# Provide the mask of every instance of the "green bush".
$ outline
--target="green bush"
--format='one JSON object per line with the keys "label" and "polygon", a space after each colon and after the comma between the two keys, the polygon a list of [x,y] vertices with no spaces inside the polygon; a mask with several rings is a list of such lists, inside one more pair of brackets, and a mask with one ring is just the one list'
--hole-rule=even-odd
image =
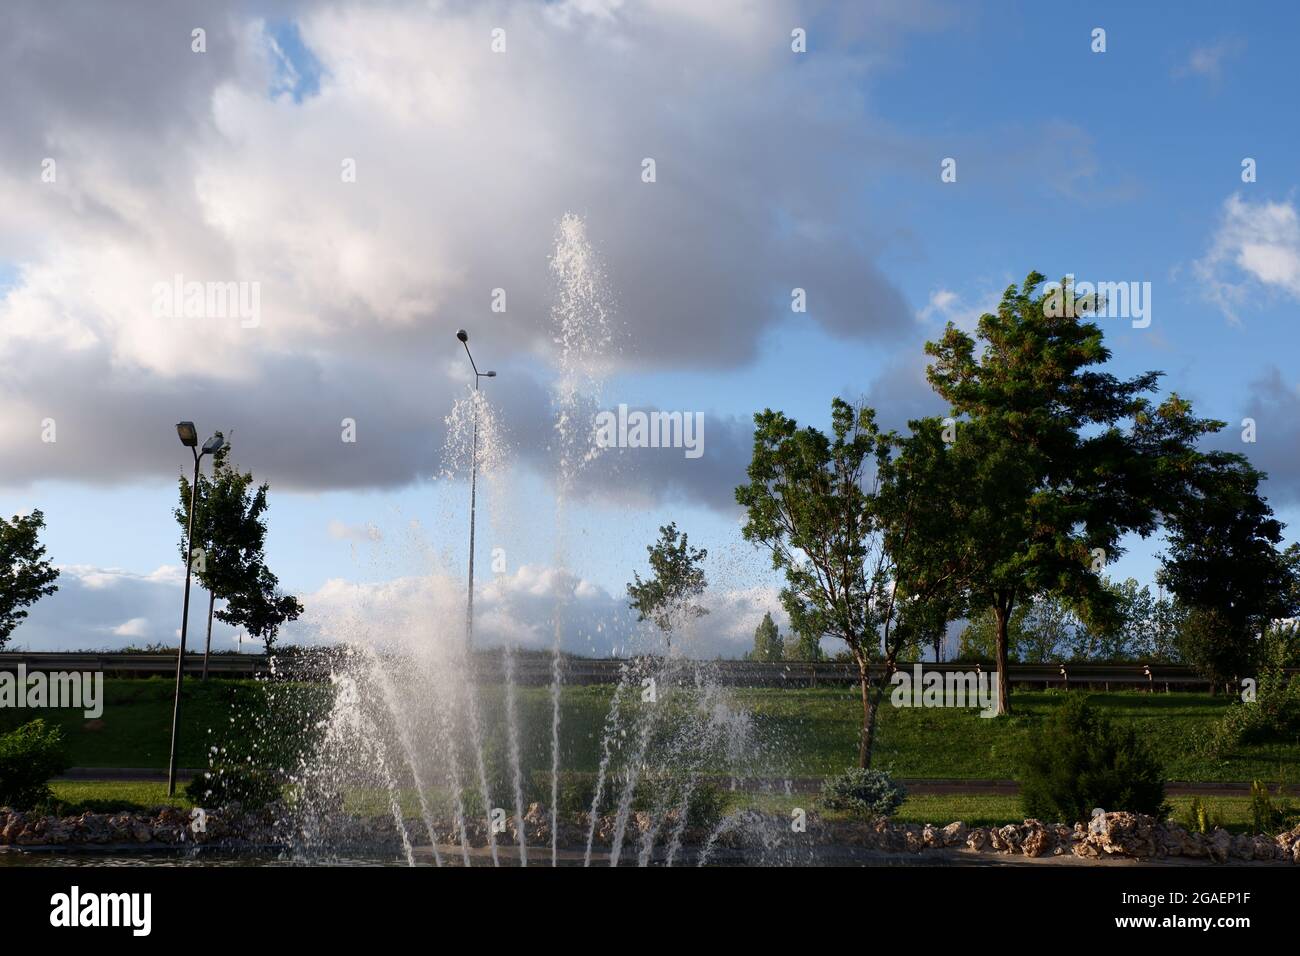
{"label": "green bush", "polygon": [[1251,789],[1251,807],[1254,832],[1263,834],[1272,835],[1289,830],[1296,823],[1300,813],[1287,796],[1283,787],[1279,786],[1276,794],[1269,794],[1268,787],[1258,780],[1254,780]]}
{"label": "green bush", "polygon": [[1194,796],[1180,821],[1190,831],[1204,834],[1211,832],[1215,829],[1224,827],[1224,819],[1221,811],[1202,800],[1200,796]]}
{"label": "green bush", "polygon": [[29,809],[51,798],[48,780],[64,771],[68,764],[62,733],[57,727],[47,727],[43,720],[38,719],[0,736],[0,806],[8,806],[15,809]]}
{"label": "green bush", "polygon": [[[688,826],[707,828],[717,823],[725,811],[726,793],[707,779],[698,779],[687,798],[687,780],[679,776],[665,776],[660,778],[641,778],[634,788],[629,809],[637,811],[656,811],[675,810],[686,799]],[[561,775],[558,808],[562,814],[588,813],[591,809],[596,787],[596,775],[591,773],[566,773]],[[602,816],[616,814],[626,781],[621,774],[610,774],[606,779],[597,811]],[[533,783],[544,803],[549,800],[549,774],[536,774]]]}
{"label": "green bush", "polygon": [[279,798],[282,786],[271,774],[263,770],[236,765],[214,767],[195,777],[185,789],[185,793],[197,807],[215,808],[237,803],[246,809],[258,809]]}
{"label": "green bush", "polygon": [[1023,808],[1027,817],[1066,823],[1088,821],[1093,808],[1149,814],[1162,818],[1170,811],[1165,801],[1163,767],[1131,726],[1118,725],[1082,696],[1072,696],[1052,713],[1039,733],[1031,736],[1021,756],[1020,786]]}
{"label": "green bush", "polygon": [[1232,704],[1219,722],[1201,743],[1201,750],[1211,756],[1222,757],[1242,744],[1292,740],[1300,735],[1300,675],[1288,675],[1285,670],[1293,652],[1284,637],[1274,630],[1266,635],[1260,650],[1261,663],[1254,700],[1246,701],[1239,699]]}
{"label": "green bush", "polygon": [[827,809],[848,811],[857,815],[870,818],[891,816],[906,799],[906,790],[885,771],[858,768],[854,768],[824,781],[820,803]]}

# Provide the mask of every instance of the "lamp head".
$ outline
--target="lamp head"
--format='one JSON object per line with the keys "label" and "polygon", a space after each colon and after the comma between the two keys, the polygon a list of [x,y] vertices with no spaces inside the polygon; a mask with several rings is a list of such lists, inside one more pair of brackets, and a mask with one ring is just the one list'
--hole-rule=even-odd
{"label": "lamp head", "polygon": [[494,371],[488,371],[483,373],[484,377],[496,377],[497,373]]}
{"label": "lamp head", "polygon": [[203,454],[214,454],[218,452],[223,448],[225,443],[223,433],[218,431],[204,444],[202,450]]}
{"label": "lamp head", "polygon": [[183,445],[194,448],[197,444],[197,432],[194,423],[189,421],[177,423],[176,427],[177,433]]}
{"label": "lamp head", "polygon": [[468,339],[468,333],[462,329],[457,331],[456,336],[462,343],[467,343]]}

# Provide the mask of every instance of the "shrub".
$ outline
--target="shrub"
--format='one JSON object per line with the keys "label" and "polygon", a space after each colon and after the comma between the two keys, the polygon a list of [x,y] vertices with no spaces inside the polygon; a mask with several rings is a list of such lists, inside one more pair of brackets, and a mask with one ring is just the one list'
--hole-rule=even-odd
{"label": "shrub", "polygon": [[893,814],[906,799],[906,790],[885,771],[859,768],[854,768],[824,781],[821,797],[821,804],[828,809],[849,811],[857,815],[870,818],[885,817]]}
{"label": "shrub", "polygon": [[52,798],[47,780],[65,770],[68,764],[62,733],[57,727],[47,727],[43,720],[38,719],[0,736],[0,806],[7,806],[17,809],[29,809]]}
{"label": "shrub", "polygon": [[1120,726],[1081,696],[1073,696],[1057,708],[1022,753],[1020,782],[1023,808],[1027,817],[1069,823],[1089,820],[1093,808],[1100,807],[1108,811],[1127,811],[1163,817],[1170,811],[1164,799],[1163,767],[1131,726]]}
{"label": "shrub", "polygon": [[[710,828],[722,818],[727,801],[726,792],[707,780],[698,778],[687,797],[688,780],[678,776],[666,776],[661,778],[640,778],[633,791],[630,809],[637,811],[665,812],[675,810],[686,800],[688,826]],[[558,807],[562,814],[590,813],[595,793],[596,775],[591,773],[566,773],[561,776]],[[620,773],[607,775],[597,811],[602,817],[616,813],[626,782]],[[549,799],[549,775],[538,773],[534,778],[534,785],[544,802]]]}
{"label": "shrub", "polygon": [[239,765],[215,766],[195,777],[185,789],[185,793],[196,806],[212,808],[237,803],[247,809],[258,809],[279,798],[281,790],[279,782],[267,771]]}
{"label": "shrub", "polygon": [[1222,756],[1240,745],[1264,741],[1287,741],[1300,735],[1300,675],[1289,675],[1284,671],[1292,652],[1286,640],[1274,631],[1265,637],[1260,650],[1261,664],[1254,700],[1234,702],[1202,743],[1201,749],[1211,756]]}
{"label": "shrub", "polygon": [[1204,834],[1224,826],[1224,821],[1221,811],[1210,806],[1198,796],[1194,796],[1181,821],[1188,830]]}
{"label": "shrub", "polygon": [[1279,786],[1276,794],[1269,794],[1268,787],[1258,780],[1254,780],[1251,789],[1251,809],[1254,832],[1263,834],[1272,835],[1288,830],[1297,822],[1297,809],[1286,795],[1283,787]]}

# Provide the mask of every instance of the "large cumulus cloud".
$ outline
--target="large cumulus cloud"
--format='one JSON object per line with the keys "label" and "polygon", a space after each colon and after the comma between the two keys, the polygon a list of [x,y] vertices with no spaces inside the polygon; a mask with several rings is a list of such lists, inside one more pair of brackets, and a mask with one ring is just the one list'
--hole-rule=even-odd
{"label": "large cumulus cloud", "polygon": [[[0,261],[14,264],[13,285],[0,301],[0,386],[9,408],[0,435],[0,471],[10,483],[51,478],[115,482],[175,469],[171,424],[180,416],[236,432],[243,459],[282,488],[393,487],[435,470],[443,414],[467,381],[451,332],[470,325],[481,353],[506,370],[493,392],[517,424],[524,458],[543,458],[553,282],[546,266],[559,217],[578,212],[604,261],[623,334],[614,369],[725,368],[751,359],[764,330],[787,313],[791,287],[809,288],[812,319],[842,338],[895,339],[910,321],[900,296],[874,263],[880,240],[856,200],[873,163],[894,147],[876,135],[862,90],[880,53],[927,14],[896,3],[858,14],[785,4],[638,4],[278,3],[120,5],[8,3],[0,14],[0,117],[7,134],[0,160]],[[260,322],[155,316],[151,291],[178,275],[197,282],[259,282]],[[682,494],[725,506],[731,478],[696,469],[643,469],[645,495]],[[293,88],[296,65],[277,41],[290,20],[321,71],[311,90]],[[797,62],[788,47],[791,27],[811,27],[817,53]],[[744,449],[745,424],[719,422],[718,452]],[[342,418],[358,420],[357,445],[339,442]],[[207,53],[191,53],[191,29],[207,29]],[[657,161],[657,182],[641,182],[642,159]],[[507,52],[490,51],[492,29],[505,29]],[[507,312],[489,310],[495,288],[506,289]],[[41,442],[45,420],[57,421],[58,443]],[[56,181],[41,182],[42,159],[56,160]],[[711,464],[731,474],[741,454]],[[355,161],[356,182],[341,176],[346,160]]]}

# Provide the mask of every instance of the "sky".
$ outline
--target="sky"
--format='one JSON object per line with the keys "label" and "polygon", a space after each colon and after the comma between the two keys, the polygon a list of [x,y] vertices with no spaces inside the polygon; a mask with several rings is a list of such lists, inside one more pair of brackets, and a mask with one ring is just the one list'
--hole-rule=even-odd
{"label": "sky", "polygon": [[[231,438],[234,461],[270,484],[269,566],[308,609],[282,641],[354,639],[395,627],[453,629],[463,617],[469,493],[452,412],[474,381],[455,330],[469,330],[497,438],[480,491],[476,561],[476,639],[549,647],[558,610],[567,650],[619,654],[647,638],[626,609],[625,588],[661,525],[673,521],[708,552],[709,614],[689,638],[700,656],[743,654],[764,611],[784,621],[768,560],[742,540],[733,490],[745,477],[754,412],[768,407],[825,427],[833,396],[867,400],[890,428],[945,409],[926,384],[924,347],[950,320],[967,329],[1029,272],[1149,287],[1149,322],[1101,318],[1116,375],[1162,370],[1161,393],[1176,391],[1228,426],[1216,439],[1269,473],[1264,489],[1294,542],[1300,522],[1300,336],[1292,319],[1300,295],[1299,130],[1286,121],[1293,93],[1290,40],[1300,26],[1294,4],[813,3],[568,0],[547,3],[365,2],[19,3],[0,10],[0,514],[45,513],[48,556],[62,571],[59,587],[14,632],[9,649],[95,648],[177,642],[183,578],[174,509],[178,474],[192,466],[172,427],[181,419]],[[575,378],[561,263],[580,261],[581,325],[599,314],[602,335],[579,334],[579,392],[593,407],[675,411],[703,417],[703,450],[612,448],[565,481],[557,467],[556,396]],[[1133,540],[1107,573],[1153,585],[1161,542]],[[188,312],[168,291],[191,282],[237,289],[245,298]],[[238,631],[217,625],[215,647],[240,647]],[[190,615],[200,634],[206,603],[200,591]]]}

